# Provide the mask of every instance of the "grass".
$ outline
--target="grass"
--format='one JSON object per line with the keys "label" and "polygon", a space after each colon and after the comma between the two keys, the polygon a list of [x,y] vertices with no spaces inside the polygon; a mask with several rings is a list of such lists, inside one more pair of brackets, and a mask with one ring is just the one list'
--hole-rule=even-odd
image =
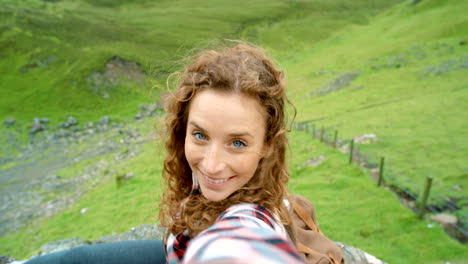
{"label": "grass", "polygon": [[[26,257],[45,243],[65,238],[77,237],[90,240],[109,234],[126,232],[132,227],[147,223],[153,223],[157,222],[158,205],[161,191],[160,178],[164,153],[160,151],[159,143],[149,144],[144,145],[136,157],[122,161],[111,168],[121,173],[133,172],[137,177],[119,185],[112,179],[102,183],[89,192],[76,204],[55,216],[38,220],[19,232],[8,235],[0,238],[0,252],[20,258]],[[83,208],[88,208],[86,214],[82,215],[79,211]],[[73,166],[74,170],[79,170],[80,164]]]}
{"label": "grass", "polygon": [[[468,53],[465,43],[468,32],[464,13],[468,8],[467,3],[449,2],[437,5],[437,1],[423,1],[415,7],[405,2],[373,19],[367,24],[350,26],[334,34],[324,41],[312,43],[301,52],[290,55],[284,64],[288,74],[291,99],[298,108],[298,121],[312,120],[318,128],[323,127],[331,134],[338,130],[340,139],[345,140],[367,133],[376,134],[380,141],[375,144],[360,146],[372,162],[377,163],[381,156],[386,158],[385,176],[410,189],[417,194],[421,193],[427,176],[435,177],[432,195],[466,199],[465,194],[452,188],[457,185],[465,191],[468,187],[466,157],[468,153],[468,143],[465,139],[468,132],[464,117],[468,108],[468,81],[466,77]],[[358,77],[345,88],[320,96],[313,94],[347,73],[358,73]],[[284,50],[276,52],[275,45],[271,45],[272,53],[286,58]],[[440,23],[428,24],[424,21],[439,19]],[[276,28],[271,26],[269,34],[275,35]]]}
{"label": "grass", "polygon": [[[440,226],[431,227],[428,222],[419,220],[412,212],[399,203],[393,193],[385,189],[376,187],[375,183],[354,164],[348,166],[348,159],[339,152],[313,139],[311,135],[304,132],[294,132],[290,137],[292,148],[292,154],[290,158],[291,181],[289,187],[291,192],[300,194],[308,198],[315,206],[319,225],[322,231],[333,240],[343,242],[348,245],[358,247],[389,263],[465,263],[468,256],[465,246],[447,236]],[[326,156],[325,161],[316,167],[302,165],[310,158],[315,158],[319,156]]]}

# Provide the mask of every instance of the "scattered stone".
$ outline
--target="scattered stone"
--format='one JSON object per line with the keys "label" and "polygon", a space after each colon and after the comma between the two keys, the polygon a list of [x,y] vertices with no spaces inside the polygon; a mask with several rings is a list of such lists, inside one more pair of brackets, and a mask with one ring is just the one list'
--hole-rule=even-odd
{"label": "scattered stone", "polygon": [[350,145],[349,143],[345,143],[347,144],[342,144],[344,145],[340,146],[338,150],[342,153],[349,153],[350,151]]}
{"label": "scattered stone", "polygon": [[4,121],[4,125],[7,127],[12,127],[16,121],[16,119],[12,117],[8,117],[10,118],[6,118],[8,119]]}
{"label": "scattered stone", "polygon": [[137,120],[154,115],[157,110],[163,110],[162,107],[155,103],[153,104],[143,104],[139,105],[139,107],[140,111],[135,115],[135,119]]}
{"label": "scattered stone", "polygon": [[142,114],[139,112],[135,115],[135,118],[136,120],[140,120],[142,118]]}
{"label": "scattered stone", "polygon": [[455,185],[453,185],[452,188],[453,190],[458,191],[462,191],[463,190],[462,187],[457,184]]}
{"label": "scattered stone", "polygon": [[300,168],[304,168],[308,166],[311,166],[316,167],[322,163],[326,160],[326,156],[320,155],[320,156],[312,158],[309,158],[305,163],[298,167]]}
{"label": "scattered stone", "polygon": [[115,178],[117,184],[119,185],[131,179],[135,178],[135,173],[131,172],[129,172],[129,173],[117,175]]}
{"label": "scattered stone", "polygon": [[40,121],[40,123],[45,124],[47,124],[51,121],[47,118],[41,118]]}
{"label": "scattered stone", "polygon": [[31,259],[39,256],[48,254],[58,252],[76,247],[91,244],[89,241],[81,240],[80,238],[76,237],[75,238],[59,240],[47,243],[40,247],[40,248],[37,253],[32,256]]}
{"label": "scattered stone", "polygon": [[140,110],[144,112],[148,111],[147,110],[147,105],[143,104],[139,105]]}
{"label": "scattered stone", "polygon": [[14,259],[9,257],[10,256],[0,256],[0,264],[8,264],[14,262],[12,261],[16,261]]}
{"label": "scattered stone", "polygon": [[30,131],[29,130],[29,134],[33,135],[37,133],[38,132],[42,131],[46,129],[44,125],[41,122],[39,118],[34,118],[33,123],[33,124]]}
{"label": "scattered stone", "polygon": [[370,67],[375,70],[378,70],[392,68],[400,68],[406,65],[408,63],[407,62],[406,58],[402,55],[398,55],[396,56],[392,56],[381,58],[374,58],[370,59]]}
{"label": "scattered stone", "polygon": [[40,67],[46,67],[55,62],[56,60],[57,62],[57,57],[55,56],[47,56],[49,57],[37,56],[39,57],[35,57],[31,58],[29,63],[21,67],[19,71],[22,73],[25,73],[33,69]]}
{"label": "scattered stone", "polygon": [[88,208],[83,208],[80,210],[80,214],[82,215],[86,214],[86,213],[88,210]]}
{"label": "scattered stone", "polygon": [[104,116],[99,122],[99,126],[108,126],[109,122],[110,122],[110,118],[108,116]]}
{"label": "scattered stone", "polygon": [[388,264],[380,260],[374,256],[367,253],[357,248],[350,246],[346,245],[343,243],[339,242],[335,242],[343,251],[343,253],[344,263],[355,264]]}
{"label": "scattered stone", "polygon": [[126,133],[130,138],[137,138],[139,136],[138,132],[136,128],[134,128],[127,130]]}
{"label": "scattered stone", "polygon": [[70,128],[68,127],[76,126],[78,124],[78,120],[72,116],[69,116],[66,122],[61,124],[60,127],[63,128]]}
{"label": "scattered stone", "polygon": [[86,78],[89,88],[95,93],[101,95],[105,99],[110,98],[111,90],[117,85],[123,82],[131,81],[137,84],[142,84],[142,82],[146,77],[146,73],[142,69],[141,65],[137,63],[125,60],[119,57],[114,56],[106,63],[105,68],[103,72],[93,72]]}
{"label": "scattered stone", "polygon": [[121,241],[132,240],[137,240],[158,239],[162,239],[165,233],[165,229],[157,224],[152,225],[148,224],[132,228],[131,230],[125,233],[118,235],[114,235],[104,236],[92,242],[94,243],[105,243]]}
{"label": "scattered stone", "polygon": [[451,58],[444,61],[436,65],[427,66],[423,71],[423,76],[426,75],[435,75],[439,76],[453,71],[462,70],[468,68],[468,56],[466,55],[463,56],[459,58]]}
{"label": "scattered stone", "polygon": [[379,170],[380,172],[379,168],[372,168],[371,170],[370,168],[370,172],[369,170],[371,176],[372,176],[373,179],[378,179],[379,175]]}
{"label": "scattered stone", "polygon": [[434,215],[429,218],[429,220],[436,222],[440,224],[445,228],[448,228],[450,224],[456,225],[458,222],[458,220],[456,216],[451,215],[442,213],[443,214],[440,214]]}
{"label": "scattered stone", "polygon": [[354,142],[358,144],[371,144],[377,142],[379,140],[375,134],[365,134],[358,136],[354,137]]}
{"label": "scattered stone", "polygon": [[151,114],[152,114],[157,110],[161,110],[163,109],[156,104],[149,104],[147,110],[148,108],[148,112]]}
{"label": "scattered stone", "polygon": [[344,88],[350,85],[352,81],[356,79],[359,75],[361,73],[357,72],[353,72],[349,73],[343,74],[331,82],[319,88],[318,90],[311,93],[310,96],[322,96],[327,94]]}

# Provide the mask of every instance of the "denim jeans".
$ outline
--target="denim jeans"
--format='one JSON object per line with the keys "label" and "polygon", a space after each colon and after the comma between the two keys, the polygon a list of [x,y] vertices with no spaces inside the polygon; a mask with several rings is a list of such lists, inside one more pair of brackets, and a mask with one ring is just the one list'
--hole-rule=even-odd
{"label": "denim jeans", "polygon": [[125,264],[129,263],[140,264],[158,264],[166,263],[166,257],[163,243],[159,240],[133,240],[117,242],[97,244],[82,246],[59,252],[41,256],[30,260],[23,264]]}

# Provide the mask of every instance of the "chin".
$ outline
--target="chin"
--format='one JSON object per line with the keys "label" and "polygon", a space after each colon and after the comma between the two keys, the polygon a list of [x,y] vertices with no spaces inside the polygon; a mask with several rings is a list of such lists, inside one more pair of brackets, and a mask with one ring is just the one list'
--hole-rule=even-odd
{"label": "chin", "polygon": [[208,200],[212,202],[218,202],[223,200],[227,198],[230,195],[218,194],[209,194],[205,195],[205,194],[202,190],[202,195]]}

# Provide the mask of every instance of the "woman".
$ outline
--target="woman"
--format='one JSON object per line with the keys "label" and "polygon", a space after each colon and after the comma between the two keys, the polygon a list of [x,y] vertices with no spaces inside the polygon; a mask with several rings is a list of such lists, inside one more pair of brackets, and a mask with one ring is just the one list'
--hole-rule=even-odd
{"label": "woman", "polygon": [[240,204],[248,204],[262,207],[261,211],[272,216],[270,220],[274,231],[280,239],[288,240],[284,226],[290,223],[289,212],[285,205],[286,187],[289,177],[286,166],[285,155],[287,141],[284,103],[288,101],[285,92],[284,74],[276,68],[260,49],[242,44],[219,50],[208,50],[197,54],[181,75],[179,85],[175,93],[166,97],[166,118],[169,135],[166,145],[168,153],[164,163],[164,177],[167,183],[167,188],[162,197],[160,208],[160,222],[167,227],[170,235],[166,241],[168,245],[168,261],[176,263],[184,258],[184,249],[190,240],[202,231],[213,225],[220,215],[230,207]]}
{"label": "woman", "polygon": [[140,241],[88,246],[42,257],[29,263],[157,263],[164,262],[166,254],[168,263],[252,262],[265,263],[303,263],[302,258],[293,244],[289,242],[287,228],[291,224],[286,185],[289,179],[285,159],[287,140],[285,105],[288,100],[286,96],[284,74],[276,68],[260,49],[244,44],[217,50],[207,50],[196,55],[180,76],[179,84],[175,92],[166,96],[167,152],[163,174],[167,186],[160,205],[160,220],[162,225],[167,227],[168,233],[164,240],[166,252],[164,254],[161,241]]}

